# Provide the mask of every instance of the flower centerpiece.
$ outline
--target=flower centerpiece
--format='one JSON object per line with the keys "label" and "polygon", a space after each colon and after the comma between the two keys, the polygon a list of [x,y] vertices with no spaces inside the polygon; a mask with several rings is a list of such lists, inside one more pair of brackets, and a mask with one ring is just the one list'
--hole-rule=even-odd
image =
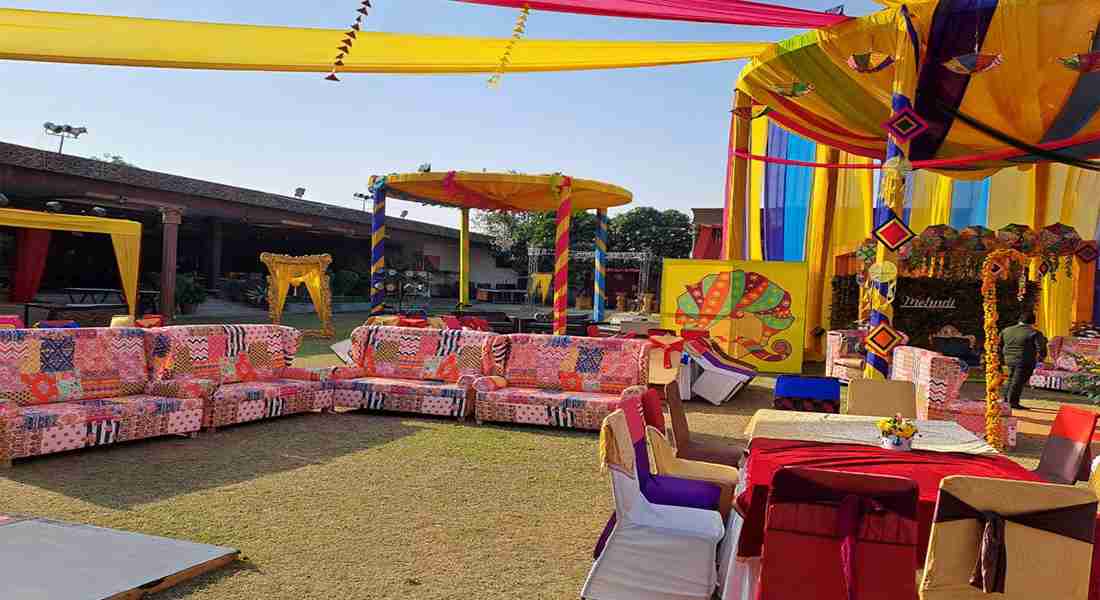
{"label": "flower centerpiece", "polygon": [[913,420],[904,418],[901,414],[897,414],[893,417],[882,419],[877,422],[877,426],[881,434],[880,445],[886,449],[906,451],[911,450],[913,437],[919,432]]}

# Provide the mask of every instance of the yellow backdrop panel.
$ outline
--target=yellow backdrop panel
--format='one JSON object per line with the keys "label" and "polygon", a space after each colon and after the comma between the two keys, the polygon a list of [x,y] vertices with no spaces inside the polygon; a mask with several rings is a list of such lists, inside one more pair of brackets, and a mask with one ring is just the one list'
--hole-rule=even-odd
{"label": "yellow backdrop panel", "polygon": [[662,283],[662,326],[671,329],[707,329],[712,337],[722,343],[731,355],[748,362],[765,372],[801,373],[804,349],[807,263],[749,261],[686,260],[664,260]]}

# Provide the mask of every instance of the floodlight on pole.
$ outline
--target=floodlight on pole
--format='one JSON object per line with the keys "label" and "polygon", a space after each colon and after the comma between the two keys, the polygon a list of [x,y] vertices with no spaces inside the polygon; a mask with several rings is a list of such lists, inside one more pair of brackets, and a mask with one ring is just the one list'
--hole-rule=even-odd
{"label": "floodlight on pole", "polygon": [[66,124],[61,126],[48,121],[42,125],[47,135],[52,135],[60,138],[58,153],[62,153],[65,139],[70,138],[75,139],[88,132],[87,127],[76,127]]}
{"label": "floodlight on pole", "polygon": [[372,196],[366,194],[360,193],[353,193],[353,197],[357,199],[361,199],[363,202],[363,211],[366,212],[367,201],[372,200]]}

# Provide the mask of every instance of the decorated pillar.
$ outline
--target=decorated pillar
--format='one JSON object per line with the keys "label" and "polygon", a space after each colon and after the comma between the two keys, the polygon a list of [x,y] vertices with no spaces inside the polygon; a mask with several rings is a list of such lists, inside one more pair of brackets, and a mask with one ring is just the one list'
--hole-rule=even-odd
{"label": "decorated pillar", "polygon": [[571,178],[563,176],[559,173],[553,176],[552,191],[558,203],[556,218],[555,262],[553,284],[554,297],[553,318],[553,329],[554,335],[567,335],[568,285],[568,271],[570,256],[570,231],[572,210],[571,191]]}
{"label": "decorated pillar", "polygon": [[385,290],[384,286],[385,268],[385,246],[386,228],[385,224],[386,196],[385,177],[372,179],[370,189],[373,198],[371,259],[371,315],[381,314],[385,308]]}
{"label": "decorated pillar", "polygon": [[865,342],[867,353],[864,377],[871,379],[885,379],[889,377],[893,349],[904,339],[893,326],[893,301],[896,288],[898,250],[916,236],[900,217],[904,209],[906,179],[912,168],[908,158],[909,142],[927,129],[927,124],[911,107],[920,68],[920,41],[912,22],[907,7],[902,6],[898,13],[895,75],[892,104],[892,116],[884,125],[889,135],[880,190],[883,208],[878,215],[873,234],[878,243],[876,263],[869,271],[867,280],[870,296],[870,327]]}
{"label": "decorated pillar", "polygon": [[459,266],[460,273],[459,284],[459,304],[464,308],[470,305],[470,241],[469,218],[469,208],[463,207],[461,211],[460,243]]}
{"label": "decorated pillar", "polygon": [[175,314],[176,305],[175,298],[178,242],[178,232],[182,219],[182,210],[174,208],[162,208],[162,255],[161,278],[160,311],[166,323],[171,321]]}
{"label": "decorated pillar", "polygon": [[731,115],[730,137],[726,189],[726,202],[723,213],[722,257],[726,260],[739,260],[745,258],[745,240],[748,191],[749,160],[742,155],[749,152],[750,132],[750,120],[743,118],[743,112],[751,110],[752,100],[744,91],[734,90],[734,109]]}
{"label": "decorated pillar", "polygon": [[597,226],[596,231],[594,279],[593,313],[593,322],[604,322],[606,302],[606,280],[608,233],[609,223],[607,209],[598,209],[596,215]]}

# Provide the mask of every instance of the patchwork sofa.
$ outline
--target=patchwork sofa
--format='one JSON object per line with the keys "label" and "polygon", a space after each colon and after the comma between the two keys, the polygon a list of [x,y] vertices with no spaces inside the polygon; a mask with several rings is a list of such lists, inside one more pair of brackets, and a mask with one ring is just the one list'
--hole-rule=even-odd
{"label": "patchwork sofa", "polygon": [[202,427],[204,400],[213,390],[213,384],[197,381],[152,381],[146,367],[145,330],[133,328],[80,328],[76,329],[0,329],[0,459],[6,466],[14,459],[165,435],[195,433]]}
{"label": "patchwork sofa", "polygon": [[532,424],[592,430],[599,430],[603,419],[614,410],[626,394],[644,392],[633,388],[648,384],[649,341],[618,338],[596,338],[522,334],[508,335],[502,375],[482,377],[476,381],[475,419],[480,423],[488,421]]}
{"label": "patchwork sofa", "polygon": [[465,418],[471,413],[473,384],[478,378],[499,373],[507,345],[505,336],[483,331],[416,328],[370,325],[355,329],[352,334],[352,356],[355,367],[336,369],[327,386],[331,391],[335,407],[343,408],[393,411]]}
{"label": "patchwork sofa", "polygon": [[291,364],[299,346],[301,333],[294,328],[274,325],[199,325],[165,327],[149,330],[145,339],[152,380],[157,383],[187,383],[207,387],[210,391],[204,398],[202,427],[211,430],[224,426],[297,413],[328,409],[332,408],[332,391],[324,383],[332,369],[312,370],[292,368]]}
{"label": "patchwork sofa", "polygon": [[[1048,354],[1046,362],[1036,368],[1029,382],[1032,387],[1044,388],[1065,391],[1075,391],[1072,382],[1073,378],[1087,372],[1079,364],[1073,355],[1082,355],[1094,360],[1100,360],[1100,339],[1081,337],[1068,337],[1058,336],[1049,341],[1048,348]],[[1089,374],[1093,377],[1100,378],[1100,374]]]}
{"label": "patchwork sofa", "polygon": [[[891,375],[891,379],[911,382],[916,386],[917,410],[917,419],[944,420],[955,421],[976,435],[984,439],[986,435],[986,404],[984,400],[969,400],[961,397],[961,389],[967,378],[968,368],[961,359],[945,356],[934,351],[910,346],[901,346],[894,349]],[[1012,414],[1011,408],[1007,402],[1000,402],[999,410],[1002,417],[1000,433],[1002,445],[1010,448],[1016,446],[1018,421]]]}

